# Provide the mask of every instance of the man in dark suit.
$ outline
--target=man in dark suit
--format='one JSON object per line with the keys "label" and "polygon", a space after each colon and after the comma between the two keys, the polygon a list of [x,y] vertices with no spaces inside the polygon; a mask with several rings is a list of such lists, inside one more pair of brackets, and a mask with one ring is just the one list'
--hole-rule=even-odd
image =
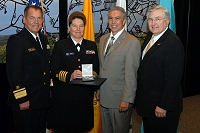
{"label": "man in dark suit", "polygon": [[181,82],[184,64],[184,51],[183,46],[180,40],[168,27],[170,20],[169,13],[166,8],[158,5],[150,8],[147,14],[148,22],[148,27],[151,32],[146,38],[142,47],[142,55],[139,69],[138,70],[138,86],[136,96],[136,108],[137,112],[143,119],[144,129],[145,133],[176,133],[180,115],[183,109],[182,97],[181,86]]}
{"label": "man in dark suit", "polygon": [[97,48],[96,43],[92,41],[87,40],[83,38],[86,20],[85,15],[81,12],[76,11],[69,15],[69,24],[68,28],[70,32],[70,37],[66,39],[61,40],[56,43],[53,50],[51,60],[51,70],[54,81],[54,84],[52,98],[52,106],[51,106],[54,118],[54,124],[55,122],[54,128],[56,133],[82,133],[88,131],[93,128],[94,124],[93,99],[95,90],[92,86],[74,85],[70,85],[69,82],[75,79],[82,80],[82,64],[93,64],[93,76],[96,77],[99,72],[99,62]]}
{"label": "man in dark suit", "polygon": [[[132,113],[132,109],[135,97],[135,94],[137,86],[137,70],[139,66],[140,57],[141,53],[141,48],[140,43],[137,38],[130,34],[125,31],[124,26],[126,22],[126,13],[123,8],[116,6],[112,7],[108,13],[108,24],[111,32],[101,37],[99,47],[100,71],[100,77],[103,78],[107,78],[107,79],[100,89],[101,116],[102,118],[102,133],[128,133],[129,131],[130,122]],[[113,43],[109,50],[107,50],[111,43]]]}
{"label": "man in dark suit", "polygon": [[[14,119],[15,129],[17,133],[46,133],[46,121],[47,109],[50,104],[50,93],[49,89],[50,83],[50,71],[49,67],[50,53],[47,37],[39,33],[43,23],[43,12],[41,8],[36,6],[27,6],[24,11],[23,22],[25,26],[19,33],[11,36],[10,37],[7,43],[6,54],[6,65],[8,78],[11,88],[8,98],[8,105],[12,108]],[[39,42],[35,39],[39,37]]]}

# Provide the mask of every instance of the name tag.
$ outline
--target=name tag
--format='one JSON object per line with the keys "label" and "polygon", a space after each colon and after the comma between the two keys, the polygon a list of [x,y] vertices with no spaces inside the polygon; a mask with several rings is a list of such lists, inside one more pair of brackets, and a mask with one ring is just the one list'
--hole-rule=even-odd
{"label": "name tag", "polygon": [[65,56],[70,56],[74,55],[74,52],[70,52],[65,54],[67,55]]}

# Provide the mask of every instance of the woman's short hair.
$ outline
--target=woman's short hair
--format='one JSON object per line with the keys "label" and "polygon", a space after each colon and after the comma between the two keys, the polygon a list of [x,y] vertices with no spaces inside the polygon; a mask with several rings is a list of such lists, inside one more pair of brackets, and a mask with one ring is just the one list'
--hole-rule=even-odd
{"label": "woman's short hair", "polygon": [[69,26],[70,26],[73,20],[77,18],[82,20],[84,24],[85,27],[86,22],[86,18],[84,14],[82,12],[76,11],[72,13],[71,13],[68,19]]}

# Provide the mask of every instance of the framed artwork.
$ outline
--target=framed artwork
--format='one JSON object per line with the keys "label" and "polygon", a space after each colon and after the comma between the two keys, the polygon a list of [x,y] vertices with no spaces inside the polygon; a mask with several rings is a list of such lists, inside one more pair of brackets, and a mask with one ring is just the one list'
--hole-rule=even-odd
{"label": "framed artwork", "polygon": [[[44,6],[45,22],[45,30],[48,36],[49,42],[53,45],[57,40],[61,39],[66,38],[68,33],[67,28],[67,21],[68,15],[75,11],[82,11],[84,0],[42,0]],[[0,0],[0,17],[1,15],[0,24],[0,63],[5,63],[6,59],[5,54],[6,44],[8,39],[10,35],[15,34],[20,31],[23,27],[22,19],[23,17],[23,13],[25,6],[29,4],[29,0]],[[147,31],[146,20],[146,14],[148,9],[159,2],[159,0],[126,0],[127,24],[127,31],[137,37],[142,41],[144,38]],[[94,25],[95,33],[95,37],[97,41],[102,35],[108,33],[109,29],[107,25],[108,20],[107,19],[107,14],[109,10],[112,6],[116,5],[117,1],[121,0],[92,0],[93,11]]]}

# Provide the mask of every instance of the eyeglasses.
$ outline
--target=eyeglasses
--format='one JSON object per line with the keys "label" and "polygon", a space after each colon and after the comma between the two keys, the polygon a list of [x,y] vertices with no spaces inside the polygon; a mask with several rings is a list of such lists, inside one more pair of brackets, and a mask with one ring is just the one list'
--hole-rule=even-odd
{"label": "eyeglasses", "polygon": [[154,18],[156,19],[149,18],[147,21],[151,23],[154,21],[154,22],[159,23],[162,19],[166,19],[164,18]]}

